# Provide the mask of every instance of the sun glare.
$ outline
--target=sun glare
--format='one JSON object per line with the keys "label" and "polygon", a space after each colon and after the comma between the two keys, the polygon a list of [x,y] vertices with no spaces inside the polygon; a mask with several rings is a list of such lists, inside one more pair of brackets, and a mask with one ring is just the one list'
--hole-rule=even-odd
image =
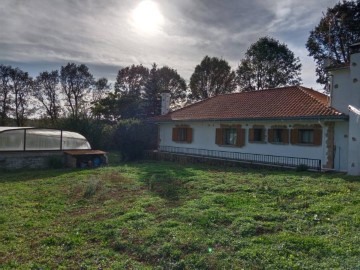
{"label": "sun glare", "polygon": [[160,30],[163,23],[164,19],[159,9],[157,4],[152,1],[146,0],[139,3],[132,13],[132,20],[133,24],[138,32],[149,34],[154,34]]}

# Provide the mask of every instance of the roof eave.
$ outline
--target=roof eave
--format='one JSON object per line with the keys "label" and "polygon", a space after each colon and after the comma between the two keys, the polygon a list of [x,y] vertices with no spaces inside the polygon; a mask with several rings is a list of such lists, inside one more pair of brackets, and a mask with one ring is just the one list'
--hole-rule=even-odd
{"label": "roof eave", "polygon": [[268,117],[246,118],[215,118],[193,119],[168,119],[153,121],[156,123],[179,122],[212,122],[225,121],[229,122],[240,121],[288,121],[315,120],[337,120],[339,121],[344,120],[348,120],[349,116],[342,114],[344,115],[322,116],[324,115],[318,116],[305,116],[283,117]]}

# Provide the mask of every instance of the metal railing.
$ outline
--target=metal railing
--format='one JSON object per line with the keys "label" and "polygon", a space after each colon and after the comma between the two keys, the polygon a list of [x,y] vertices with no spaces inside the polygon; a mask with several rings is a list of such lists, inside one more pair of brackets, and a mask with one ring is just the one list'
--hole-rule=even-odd
{"label": "metal railing", "polygon": [[268,155],[247,153],[235,152],[213,150],[190,148],[177,147],[169,146],[159,146],[159,151],[187,155],[204,157],[236,161],[242,161],[252,163],[261,164],[265,164],[278,166],[291,167],[295,167],[303,165],[308,167],[310,169],[321,171],[321,160],[319,159],[302,158],[294,157],[282,156]]}

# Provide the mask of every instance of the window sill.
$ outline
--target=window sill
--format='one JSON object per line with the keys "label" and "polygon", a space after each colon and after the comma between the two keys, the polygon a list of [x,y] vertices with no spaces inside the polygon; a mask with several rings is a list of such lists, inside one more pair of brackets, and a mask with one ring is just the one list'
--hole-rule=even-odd
{"label": "window sill", "polygon": [[181,141],[173,141],[173,142],[181,144],[191,144],[191,142]]}
{"label": "window sill", "polygon": [[305,146],[309,146],[318,147],[323,145],[318,145],[307,143],[297,143],[292,145]]}
{"label": "window sill", "polygon": [[240,146],[232,145],[218,144],[216,144],[220,147],[224,147],[233,148],[242,148]]}
{"label": "window sill", "polygon": [[270,144],[281,145],[287,145],[290,143],[278,142],[269,142]]}
{"label": "window sill", "polygon": [[250,142],[249,140],[249,143],[256,144],[265,144],[268,142],[262,141],[254,141]]}

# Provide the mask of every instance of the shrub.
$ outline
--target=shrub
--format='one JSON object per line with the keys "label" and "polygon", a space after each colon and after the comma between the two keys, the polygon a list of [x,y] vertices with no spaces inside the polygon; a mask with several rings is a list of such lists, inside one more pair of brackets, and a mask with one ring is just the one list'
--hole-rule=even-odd
{"label": "shrub", "polygon": [[85,190],[83,196],[85,198],[89,198],[95,195],[97,191],[101,189],[101,185],[102,185],[101,181],[95,178],[91,178],[88,182],[85,188]]}
{"label": "shrub", "polygon": [[309,167],[308,166],[304,164],[301,164],[296,167],[296,171],[300,172],[301,171],[308,171]]}
{"label": "shrub", "polygon": [[121,151],[123,160],[134,160],[139,159],[143,157],[144,150],[148,149],[152,149],[156,148],[157,134],[157,130],[156,125],[148,124],[136,119],[129,119],[120,122],[116,128],[116,130],[113,135],[114,148]]}

